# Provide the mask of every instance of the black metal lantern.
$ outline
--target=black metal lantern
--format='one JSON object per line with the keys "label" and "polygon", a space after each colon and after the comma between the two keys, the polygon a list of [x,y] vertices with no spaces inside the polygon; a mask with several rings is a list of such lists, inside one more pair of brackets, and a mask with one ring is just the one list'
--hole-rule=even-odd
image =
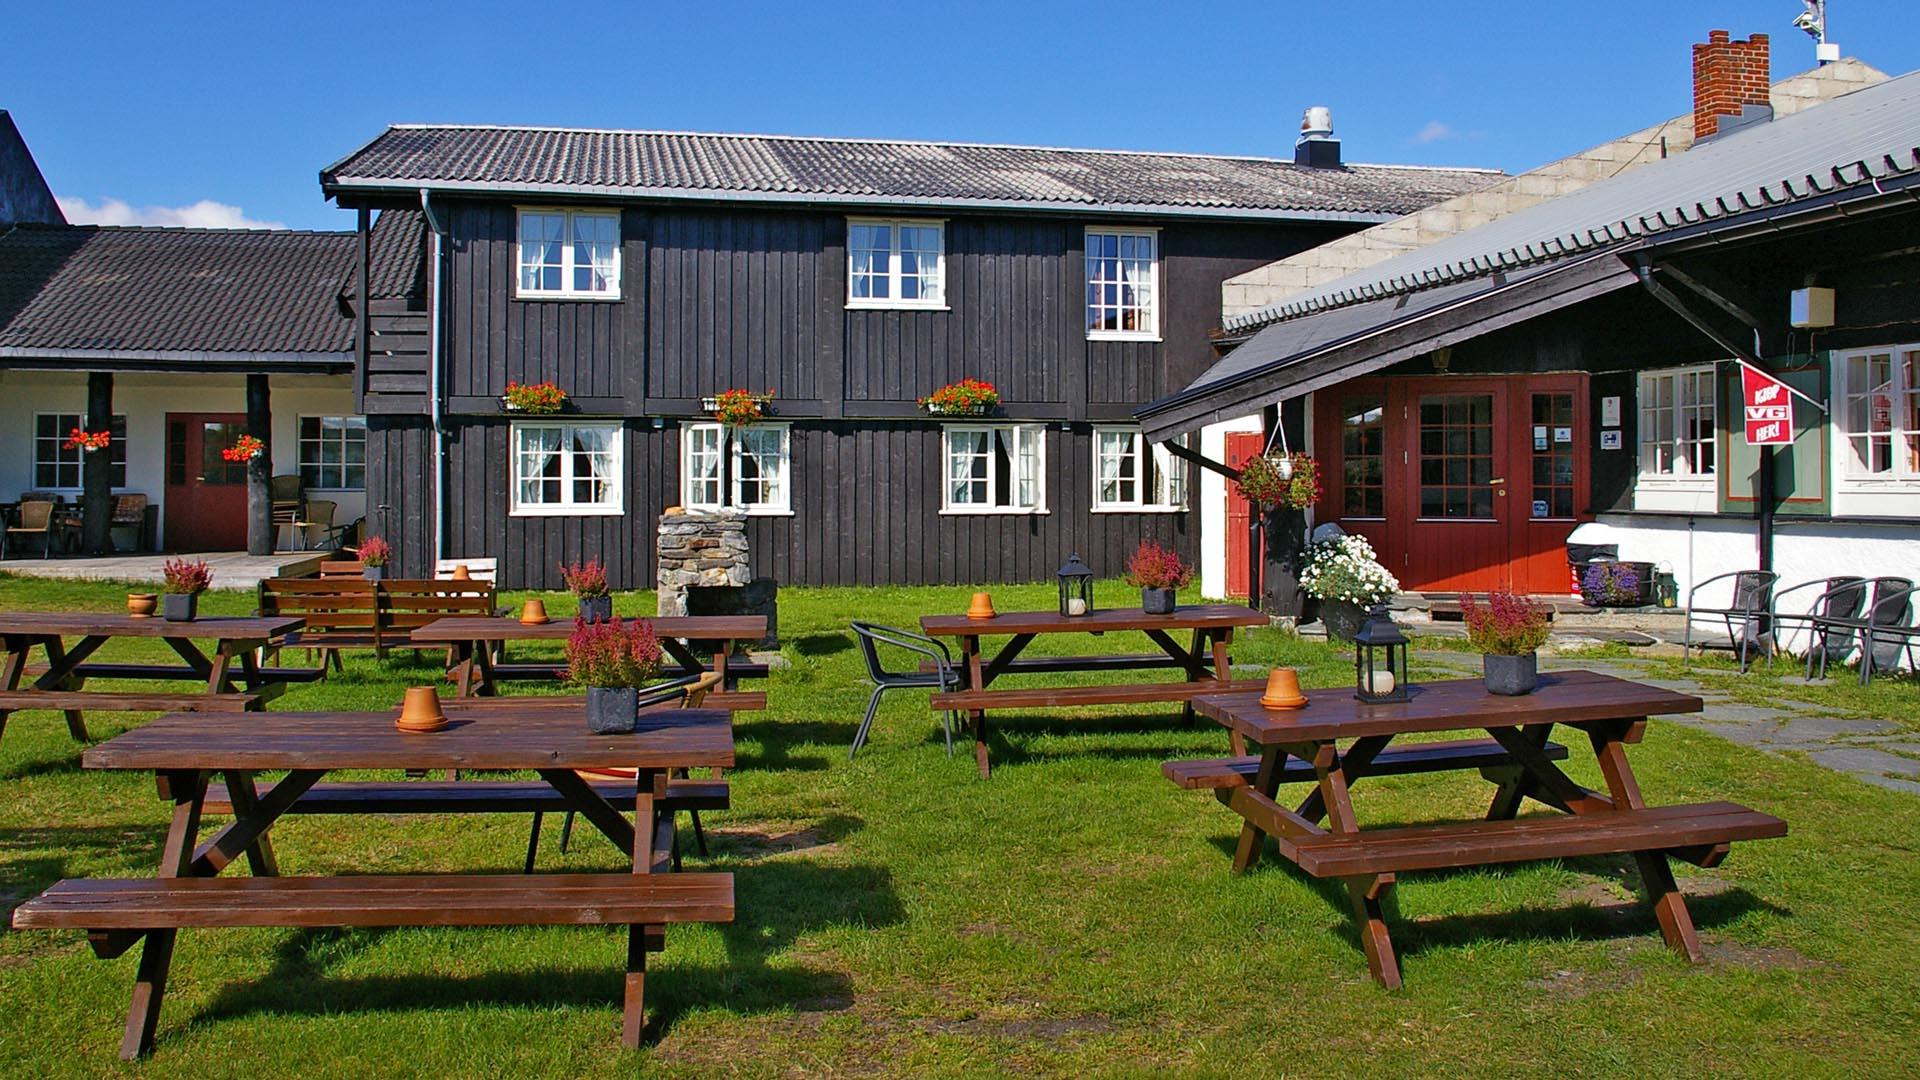
{"label": "black metal lantern", "polygon": [[1092,610],[1092,592],[1093,572],[1075,552],[1058,572],[1060,614],[1064,616],[1084,616]]}
{"label": "black metal lantern", "polygon": [[1388,615],[1386,606],[1382,603],[1371,608],[1362,626],[1354,635],[1356,684],[1355,697],[1367,703],[1405,702],[1408,698],[1407,650],[1409,641]]}

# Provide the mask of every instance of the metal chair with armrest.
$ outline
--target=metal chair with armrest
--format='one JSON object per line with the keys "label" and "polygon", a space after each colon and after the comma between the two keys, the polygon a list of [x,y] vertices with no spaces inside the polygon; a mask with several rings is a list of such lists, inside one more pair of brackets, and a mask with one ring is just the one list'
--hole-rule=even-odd
{"label": "metal chair with armrest", "polygon": [[[874,689],[849,751],[850,761],[867,739],[882,695],[888,690],[901,689],[951,690],[960,687],[960,674],[954,669],[951,656],[945,644],[936,639],[910,631],[855,620],[851,625],[859,640],[869,677],[874,682]],[[890,671],[885,668],[878,651],[880,645],[895,647],[929,659],[934,663],[934,671]],[[948,756],[953,754],[953,726],[958,716],[950,710],[941,717]]]}
{"label": "metal chair with armrest", "polygon": [[[1771,571],[1741,570],[1713,576],[1696,584],[1689,590],[1683,648],[1683,655],[1691,657],[1695,621],[1698,616],[1718,617],[1725,627],[1729,648],[1739,656],[1740,669],[1743,673],[1749,668],[1751,654],[1771,655],[1773,648],[1773,591],[1779,576]],[[1714,583],[1729,579],[1733,582],[1731,599],[1728,607],[1708,607],[1699,605],[1696,600],[1701,591]],[[1703,643],[1700,648],[1714,647]]]}

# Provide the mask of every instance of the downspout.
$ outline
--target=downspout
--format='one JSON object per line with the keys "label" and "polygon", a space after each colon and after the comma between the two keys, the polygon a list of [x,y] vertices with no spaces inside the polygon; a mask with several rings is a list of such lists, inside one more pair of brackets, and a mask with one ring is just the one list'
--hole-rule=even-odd
{"label": "downspout", "polygon": [[442,351],[444,300],[442,288],[444,283],[442,228],[431,205],[429,189],[422,187],[419,192],[421,206],[429,228],[431,276],[429,287],[432,306],[429,328],[429,390],[432,448],[433,559],[436,566],[446,551],[445,473],[446,456],[442,378]]}

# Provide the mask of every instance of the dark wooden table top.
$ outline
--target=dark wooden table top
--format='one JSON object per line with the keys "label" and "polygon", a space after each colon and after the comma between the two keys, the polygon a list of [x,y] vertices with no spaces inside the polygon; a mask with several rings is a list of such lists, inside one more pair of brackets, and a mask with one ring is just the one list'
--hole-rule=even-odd
{"label": "dark wooden table top", "polygon": [[1659,715],[1700,712],[1704,703],[1697,697],[1590,671],[1542,672],[1539,687],[1530,694],[1512,697],[1489,694],[1481,678],[1415,683],[1406,703],[1365,704],[1356,699],[1351,687],[1306,690],[1310,703],[1295,710],[1269,709],[1259,704],[1259,692],[1223,693],[1194,698],[1196,711],[1264,745],[1293,741],[1312,742],[1367,736],[1630,719]]}
{"label": "dark wooden table top", "polygon": [[[511,617],[448,616],[411,631],[411,639],[416,642],[564,640],[574,631],[574,619],[560,618],[544,624],[526,625]],[[764,616],[712,616],[644,617],[659,636],[697,640],[757,640],[766,636],[768,622]]]}
{"label": "dark wooden table top", "polygon": [[393,726],[399,710],[374,712],[173,713],[85,750],[83,763],[86,768],[154,770],[513,769],[566,769],[731,767],[735,760],[731,713],[716,708],[645,711],[635,734],[598,736],[587,729],[584,711],[502,705],[483,710],[450,710],[448,727],[433,733],[406,733]]}
{"label": "dark wooden table top", "polygon": [[159,617],[135,618],[123,613],[32,611],[28,612],[0,612],[0,635],[112,636],[117,637],[184,638],[236,640],[261,640],[275,638],[299,629],[305,624],[300,617],[202,616],[190,621],[169,621]]}
{"label": "dark wooden table top", "polygon": [[1138,608],[1098,608],[1082,616],[1065,616],[1055,610],[1004,612],[982,620],[962,615],[933,615],[920,618],[922,630],[931,636],[966,636],[1167,629],[1202,629],[1268,626],[1269,618],[1263,613],[1243,605],[1227,604],[1180,605],[1169,615],[1150,615]]}

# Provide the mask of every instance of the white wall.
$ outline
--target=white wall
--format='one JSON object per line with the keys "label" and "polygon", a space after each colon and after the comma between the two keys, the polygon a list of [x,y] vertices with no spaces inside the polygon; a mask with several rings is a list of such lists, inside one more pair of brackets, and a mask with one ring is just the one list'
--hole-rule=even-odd
{"label": "white wall", "polygon": [[[161,533],[164,537],[164,488],[165,418],[168,412],[246,412],[244,375],[173,375],[118,373],[114,379],[114,412],[127,416],[127,486],[122,490],[145,493],[161,510]],[[49,412],[86,412],[86,376],[80,373],[0,370],[0,498],[10,498],[32,487],[32,444],[35,414]],[[351,415],[354,409],[351,382],[347,376],[276,376],[271,379],[273,474],[297,472],[297,419],[303,415]],[[337,501],[336,521],[350,521],[365,514],[364,491],[315,491],[310,494]]]}

